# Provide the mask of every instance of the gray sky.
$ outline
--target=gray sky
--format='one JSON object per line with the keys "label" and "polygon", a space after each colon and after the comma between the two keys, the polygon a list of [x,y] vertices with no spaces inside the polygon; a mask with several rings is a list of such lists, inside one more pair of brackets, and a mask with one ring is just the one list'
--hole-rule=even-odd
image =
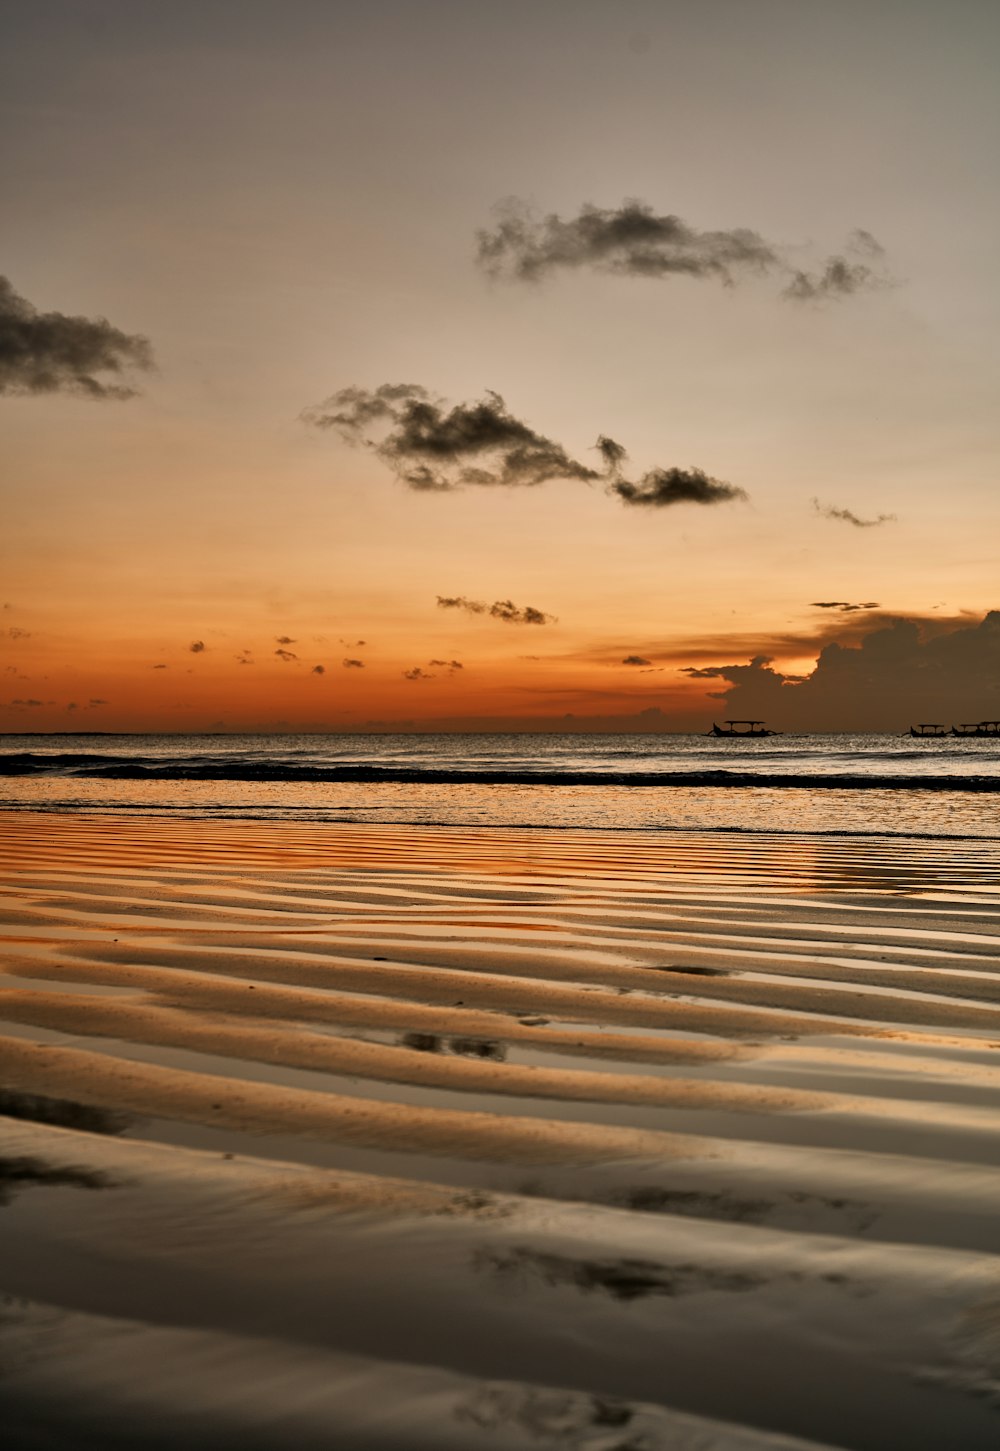
{"label": "gray sky", "polygon": [[[72,691],[127,701],[122,721],[198,720],[236,687],[223,673],[153,700],[129,683],[148,658],[213,629],[229,659],[284,632],[377,637],[385,673],[372,661],[356,702],[297,703],[302,722],[351,724],[352,714],[412,713],[401,670],[463,650],[472,667],[421,708],[444,715],[555,710],[574,691],[573,708],[704,712],[675,664],[703,646],[705,666],[736,661],[749,635],[799,638],[774,650],[781,667],[806,671],[829,632],[812,600],[879,600],[883,612],[958,620],[997,605],[998,149],[1000,6],[979,1],[539,0],[492,5],[435,0],[127,3],[6,0],[2,66],[5,276],[38,309],[99,318],[151,340],[157,364],[132,402],[94,404],[61,392],[2,401],[14,470],[8,498],[10,601],[36,639],[54,723]],[[749,501],[648,511],[620,507],[603,488],[562,479],[528,490],[467,489],[435,498],[410,492],[375,453],[303,424],[299,414],[345,387],[411,382],[454,404],[499,391],[512,414],[589,466],[599,433],[626,445],[635,471],[692,466],[746,491]],[[750,276],[729,288],[707,279],[613,275],[582,266],[533,284],[489,280],[475,264],[475,234],[511,196],[564,219],[634,198],[701,231],[755,230],[793,267],[815,272],[860,227],[879,240],[893,285],[813,305],[787,302],[774,276]],[[437,594],[527,601],[558,617],[541,648],[434,610]],[[613,676],[606,661],[653,650],[663,674]],[[241,720],[266,720],[241,682]],[[891,520],[866,529],[822,509]],[[522,655],[543,653],[551,692]]]}

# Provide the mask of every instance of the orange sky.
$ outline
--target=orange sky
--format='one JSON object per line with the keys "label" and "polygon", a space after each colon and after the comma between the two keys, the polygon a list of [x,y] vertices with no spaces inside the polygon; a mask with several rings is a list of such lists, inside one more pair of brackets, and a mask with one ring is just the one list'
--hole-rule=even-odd
{"label": "orange sky", "polygon": [[[705,8],[579,1],[570,33],[556,12],[389,0],[353,8],[247,6],[237,35],[212,7],[130,8],[107,1],[108,25],[91,26],[67,3],[58,23],[18,10],[5,69],[7,244],[3,268],[15,292],[42,311],[97,320],[150,340],[156,368],[129,375],[136,397],[96,400],[62,386],[0,395],[7,458],[0,563],[0,730],[352,729],[371,721],[514,729],[559,725],[700,729],[725,712],[724,680],[681,673],[768,657],[785,673],[807,675],[831,638],[854,644],[898,615],[957,631],[1000,604],[995,239],[1000,203],[981,184],[1000,114],[990,65],[998,14],[970,4],[962,26],[922,0],[923,23],[900,29],[893,6],[796,7],[718,3],[728,41]],[[376,450],[312,426],[301,415],[342,388],[418,382],[445,408],[500,392],[511,415],[595,472],[602,433],[627,446],[633,478],[659,468],[699,469],[744,491],[747,499],[631,508],[599,479],[416,492]],[[475,263],[475,236],[509,195],[564,218],[634,197],[699,229],[754,228],[797,267],[815,268],[858,227],[880,239],[888,285],[802,306],[783,301],[772,278],[620,275],[575,265],[533,284],[489,279]],[[437,607],[438,595],[535,607],[554,619],[532,626]],[[1000,710],[980,636],[961,683],[982,717]],[[905,728],[922,666],[913,656],[913,678],[871,716]],[[948,712],[956,677],[941,674],[926,710]],[[873,687],[844,676],[853,721]],[[818,601],[869,604],[869,612],[819,609]]]}

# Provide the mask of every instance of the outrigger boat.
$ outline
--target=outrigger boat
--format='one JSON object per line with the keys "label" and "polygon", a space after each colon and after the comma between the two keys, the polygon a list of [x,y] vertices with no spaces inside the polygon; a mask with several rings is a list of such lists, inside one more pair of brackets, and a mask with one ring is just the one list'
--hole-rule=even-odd
{"label": "outrigger boat", "polygon": [[983,721],[972,723],[963,723],[949,727],[938,723],[919,723],[910,727],[908,733],[910,737],[918,739],[945,739],[956,738],[979,739],[1000,739],[1000,721]]}
{"label": "outrigger boat", "polygon": [[962,738],[975,738],[1000,739],[1000,721],[993,720],[974,723],[962,723],[958,726],[952,726],[951,732],[952,736]]}
{"label": "outrigger boat", "polygon": [[735,738],[761,738],[773,736],[780,733],[765,728],[763,721],[751,720],[727,720],[724,724],[729,729],[724,729],[714,722],[710,731],[705,733],[712,737]]}

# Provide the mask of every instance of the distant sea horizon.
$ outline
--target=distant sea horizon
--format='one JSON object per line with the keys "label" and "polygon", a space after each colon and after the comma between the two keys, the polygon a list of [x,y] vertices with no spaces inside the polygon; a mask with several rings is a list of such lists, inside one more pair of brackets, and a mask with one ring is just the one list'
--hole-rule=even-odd
{"label": "distant sea horizon", "polygon": [[742,830],[1000,838],[1000,740],[952,737],[924,740],[888,733],[805,733],[736,740],[689,733],[495,732],[90,732],[5,732],[0,748],[0,809],[182,815],[207,818],[360,822],[372,824],[659,830]]}

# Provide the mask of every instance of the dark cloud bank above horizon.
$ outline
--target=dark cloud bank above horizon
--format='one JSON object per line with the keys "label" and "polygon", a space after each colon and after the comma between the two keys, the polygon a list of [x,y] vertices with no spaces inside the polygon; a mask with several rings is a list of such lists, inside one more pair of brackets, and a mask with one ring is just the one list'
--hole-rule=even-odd
{"label": "dark cloud bank above horizon", "polygon": [[893,618],[862,638],[855,648],[831,641],[821,649],[814,670],[806,677],[785,676],[773,668],[772,658],[760,654],[747,663],[686,667],[682,672],[695,679],[717,679],[727,686],[710,697],[725,702],[725,713],[732,718],[762,719],[777,730],[872,730],[905,731],[912,722],[933,720],[948,724],[1000,718],[1000,610],[993,610],[979,622],[944,633],[928,633],[929,622]]}
{"label": "dark cloud bank above horizon", "polygon": [[885,251],[868,231],[853,230],[842,253],[829,256],[812,273],[792,264],[790,248],[768,241],[757,232],[744,227],[701,232],[673,214],[657,215],[648,204],[630,198],[614,209],[583,204],[577,216],[565,219],[553,213],[539,218],[527,204],[513,197],[497,206],[495,227],[477,231],[477,262],[492,278],[535,283],[554,272],[587,269],[658,280],[679,276],[716,281],[730,287],[750,276],[774,276],[786,282],[781,295],[792,303],[836,300],[889,285],[890,280],[880,266]]}
{"label": "dark cloud bank above horizon", "polygon": [[450,492],[467,486],[528,487],[559,479],[601,484],[628,506],[664,507],[681,503],[714,504],[748,498],[743,488],[712,478],[699,468],[653,468],[633,481],[624,476],[627,451],[614,440],[602,434],[594,447],[603,466],[596,468],[572,457],[562,445],[538,432],[509,412],[502,397],[491,391],[478,401],[449,406],[416,384],[384,384],[371,390],[351,385],[301,414],[305,422],[322,430],[333,430],[348,443],[365,446],[378,455],[410,489],[427,492]]}
{"label": "dark cloud bank above horizon", "polygon": [[135,396],[138,389],[124,383],[103,381],[95,374],[110,374],[119,379],[128,369],[147,371],[153,367],[152,347],[145,337],[127,334],[101,318],[93,319],[54,312],[43,313],[16,292],[7,278],[0,276],[0,394],[32,394],[71,393],[97,400],[124,400]]}

